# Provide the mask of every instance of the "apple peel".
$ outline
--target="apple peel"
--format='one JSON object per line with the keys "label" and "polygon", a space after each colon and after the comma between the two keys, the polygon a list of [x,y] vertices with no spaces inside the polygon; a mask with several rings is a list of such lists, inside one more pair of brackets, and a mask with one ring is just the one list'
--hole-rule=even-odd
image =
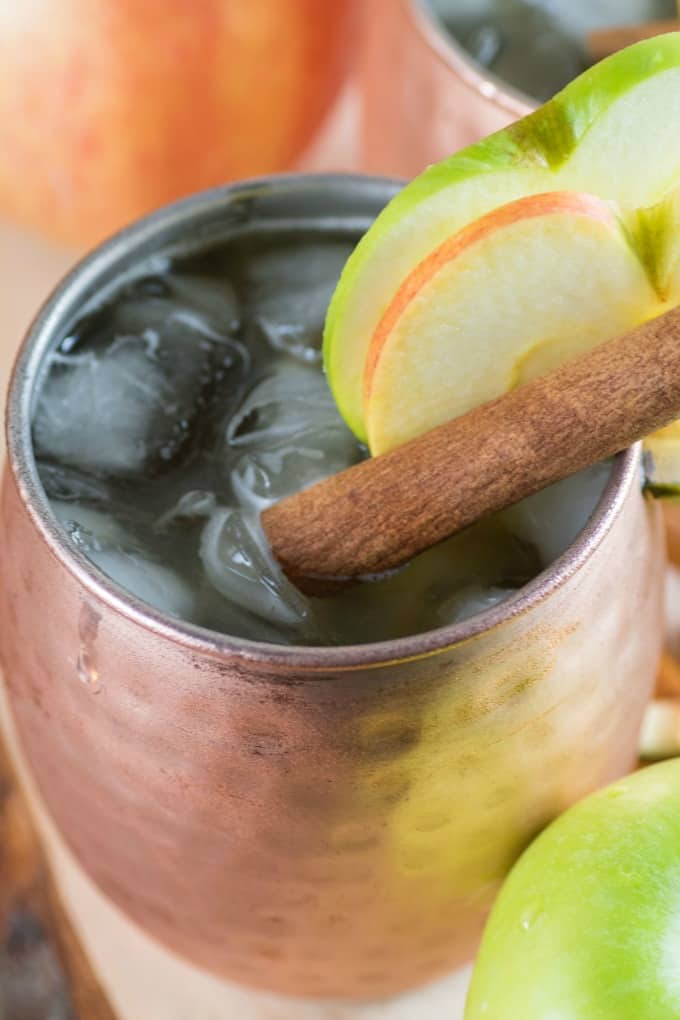
{"label": "apple peel", "polygon": [[[557,191],[589,193],[616,204],[631,227],[632,244],[645,235],[645,226],[637,230],[632,219],[636,210],[661,204],[680,180],[680,33],[673,33],[638,43],[592,67],[542,108],[522,120],[427,169],[391,201],[350,257],[330,306],[324,336],[324,360],[329,383],[346,422],[361,439],[367,440],[364,367],[374,333],[400,286],[419,263],[468,224],[503,205],[529,195]],[[658,255],[639,247],[653,283],[659,283],[649,265]],[[646,230],[647,242],[659,227],[658,219],[652,231]]]}

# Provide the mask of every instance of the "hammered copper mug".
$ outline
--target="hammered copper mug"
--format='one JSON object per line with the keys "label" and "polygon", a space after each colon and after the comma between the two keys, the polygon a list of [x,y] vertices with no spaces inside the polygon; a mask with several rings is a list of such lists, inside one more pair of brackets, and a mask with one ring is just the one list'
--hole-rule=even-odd
{"label": "hammered copper mug", "polygon": [[[588,64],[587,32],[617,24],[633,24],[674,17],[674,0],[624,0],[601,2],[594,0],[533,0],[523,4],[492,0],[438,0],[373,0],[363,8],[364,20],[358,75],[363,107],[361,165],[368,172],[412,177],[431,164],[528,114],[540,104],[538,100],[475,60],[445,23],[447,13],[458,21],[473,12],[487,22],[487,32],[506,15],[513,15],[518,26],[524,26],[527,45],[519,50],[516,59],[525,65],[525,89],[531,79],[545,98],[568,82],[570,74],[579,74]],[[552,36],[551,21],[554,17],[554,41],[548,52],[541,44],[541,36]],[[531,11],[547,18],[539,27],[532,22]],[[537,50],[543,50],[538,69],[535,65]],[[552,69],[551,53],[556,57],[559,66]],[[526,69],[534,71],[526,82]],[[498,44],[503,54],[506,40]],[[569,53],[565,65],[559,58]],[[541,80],[551,66],[547,81]]]}
{"label": "hammered copper mug", "polygon": [[459,43],[441,27],[423,0],[371,0],[364,10],[364,27],[359,66],[359,80],[363,107],[361,165],[368,172],[412,177],[431,164],[524,116],[538,105],[536,101],[514,89],[474,62]]}
{"label": "hammered copper mug", "polygon": [[230,638],[165,617],[126,593],[82,556],[55,521],[39,482],[30,441],[31,408],[45,361],[78,309],[148,253],[193,249],[233,234],[294,225],[307,235],[332,230],[356,239],[395,190],[395,185],[374,178],[288,177],[219,189],[176,204],[136,224],[85,258],[42,309],[20,351],[8,400],[8,457],[1,502],[0,645],[12,709],[24,749],[48,809],[78,860],[106,894],[139,925],[191,961],[225,977],[277,991],[315,997],[372,998],[415,986],[470,959],[490,905],[510,865],[538,830],[577,799],[631,769],[643,710],[651,689],[661,641],[662,541],[658,510],[642,496],[638,447],[619,454],[591,520],[563,556],[506,602],[462,623],[397,641],[341,648],[285,647]]}

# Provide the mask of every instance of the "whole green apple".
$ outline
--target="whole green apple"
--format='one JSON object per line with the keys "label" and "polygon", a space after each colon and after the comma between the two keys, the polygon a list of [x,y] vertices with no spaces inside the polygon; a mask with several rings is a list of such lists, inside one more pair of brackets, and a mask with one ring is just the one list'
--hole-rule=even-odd
{"label": "whole green apple", "polygon": [[680,760],[649,767],[585,799],[558,819],[530,846],[513,869],[495,905],[486,928],[467,1003],[465,1020],[678,1020],[680,1016]]}

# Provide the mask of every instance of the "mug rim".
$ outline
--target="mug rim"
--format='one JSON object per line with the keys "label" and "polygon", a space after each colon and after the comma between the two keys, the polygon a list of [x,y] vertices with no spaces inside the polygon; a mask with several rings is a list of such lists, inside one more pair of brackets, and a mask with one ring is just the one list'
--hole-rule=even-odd
{"label": "mug rim", "polygon": [[74,545],[52,511],[38,475],[31,436],[31,400],[47,350],[57,332],[67,320],[66,309],[87,285],[94,285],[104,272],[173,223],[179,227],[198,213],[221,209],[231,201],[260,189],[271,191],[287,188],[347,191],[348,186],[368,198],[372,189],[384,197],[393,195],[402,183],[392,179],[359,174],[282,174],[265,176],[192,194],[145,216],[113,235],[78,260],[43,303],[18,349],[8,389],[5,424],[8,469],[31,521],[51,553],[87,592],[133,624],[200,655],[288,669],[333,672],[362,669],[424,658],[495,630],[535,608],[583,568],[610,531],[641,469],[640,443],[614,456],[606,485],[588,521],[567,548],[540,573],[501,603],[459,622],[404,637],[370,643],[333,646],[280,644],[235,637],[174,618],[138,598],[103,572]]}
{"label": "mug rim", "polygon": [[538,100],[512,85],[482,65],[469,53],[452,33],[447,32],[425,0],[406,0],[423,40],[435,58],[441,62],[470,88],[487,101],[515,118],[521,118],[534,111],[540,104]]}

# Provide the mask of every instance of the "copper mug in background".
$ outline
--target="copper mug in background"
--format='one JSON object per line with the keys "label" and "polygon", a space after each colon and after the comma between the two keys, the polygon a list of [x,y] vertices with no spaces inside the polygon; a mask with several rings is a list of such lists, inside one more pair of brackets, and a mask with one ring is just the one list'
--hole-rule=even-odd
{"label": "copper mug in background", "polygon": [[[363,166],[367,171],[410,177],[465,146],[527,114],[539,104],[538,96],[546,100],[589,65],[587,33],[616,24],[632,24],[677,16],[675,0],[568,0],[528,2],[503,0],[374,0],[364,8],[365,20],[360,65],[360,76],[364,113],[362,135]],[[449,18],[480,51],[489,50],[487,57],[498,74],[477,62],[445,25]]]}
{"label": "copper mug in background", "polygon": [[364,10],[363,43],[361,50],[359,73],[363,108],[362,133],[362,166],[367,172],[412,177],[421,172],[426,166],[503,127],[532,110],[539,103],[502,82],[475,62],[457,41],[444,30],[422,0],[373,0]]}
{"label": "copper mug in background", "polygon": [[641,495],[639,447],[618,455],[593,517],[564,555],[508,601],[464,622],[396,641],[349,647],[283,647],[222,636],[164,616],[141,603],[97,570],[68,539],[51,512],[36,472],[30,437],[31,410],[46,358],[80,307],[150,253],[192,249],[238,234],[286,228],[358,238],[397,187],[372,178],[294,176],[217,189],[161,210],[97,249],[72,272],[42,309],[20,351],[8,400],[8,457],[0,507],[0,646],[13,717],[43,799],[72,851],[106,895],[140,926],[193,963],[240,982],[295,995],[365,999],[393,994],[453,969],[472,956],[487,912],[510,865],[538,830],[577,799],[633,767],[642,713],[652,688],[661,642],[662,539],[658,508]]}

